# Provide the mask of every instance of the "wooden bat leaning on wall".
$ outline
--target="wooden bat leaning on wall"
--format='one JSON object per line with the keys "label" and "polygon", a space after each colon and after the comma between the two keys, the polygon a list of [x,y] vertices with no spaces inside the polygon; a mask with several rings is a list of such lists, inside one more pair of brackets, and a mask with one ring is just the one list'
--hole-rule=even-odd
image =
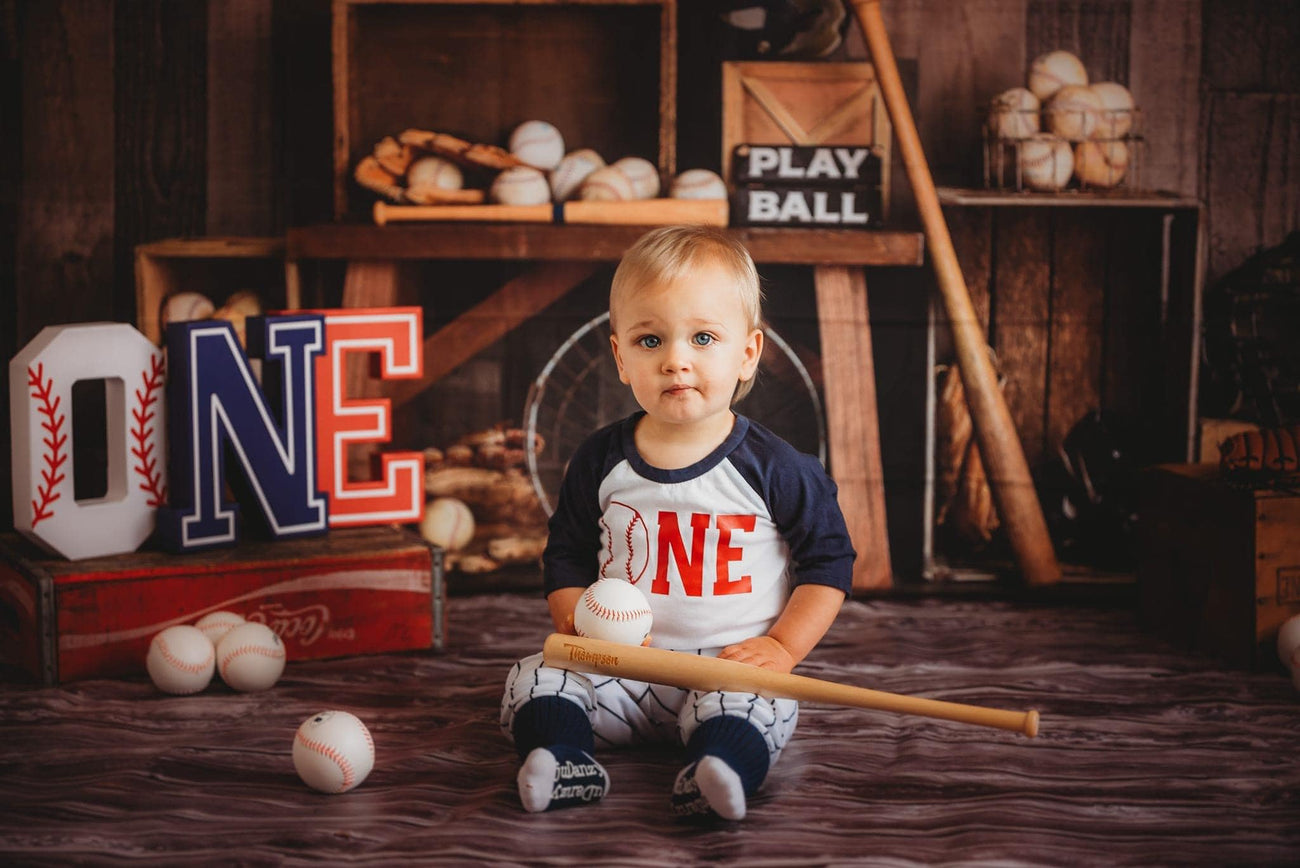
{"label": "wooden bat leaning on wall", "polygon": [[885,29],[878,0],[853,0],[853,7],[871,55],[881,91],[921,217],[939,289],[952,330],[955,351],[975,433],[994,499],[1022,574],[1030,585],[1051,584],[1061,580],[1061,572],[1023,450],[987,351],[985,330],[976,316],[954,248]]}
{"label": "wooden bat leaning on wall", "polygon": [[381,201],[374,204],[373,221],[380,226],[395,222],[514,222],[619,225],[663,225],[690,223],[726,226],[728,222],[728,203],[726,199],[704,200],[659,198],[653,199],[617,202],[603,201],[572,201],[560,203],[535,205],[391,205]]}
{"label": "wooden bat leaning on wall", "polygon": [[548,666],[703,691],[725,690],[835,705],[892,711],[1008,730],[1032,737],[1037,736],[1039,720],[1037,711],[1018,712],[900,695],[769,670],[738,662],[666,650],[554,633],[544,642],[543,657]]}

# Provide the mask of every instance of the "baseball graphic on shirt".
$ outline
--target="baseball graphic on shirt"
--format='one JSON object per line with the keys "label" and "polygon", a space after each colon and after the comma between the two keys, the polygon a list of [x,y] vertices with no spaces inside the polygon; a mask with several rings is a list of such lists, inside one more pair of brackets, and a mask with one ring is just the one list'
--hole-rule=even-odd
{"label": "baseball graphic on shirt", "polygon": [[580,636],[633,645],[641,645],[649,635],[652,623],[652,614],[648,600],[637,588],[622,579],[601,578],[586,589],[576,605],[573,618],[575,632]]}
{"label": "baseball graphic on shirt", "polygon": [[647,568],[650,542],[648,527],[640,513],[629,505],[615,501],[610,503],[601,520],[603,537],[603,556],[600,573],[601,578],[619,578],[636,585]]}

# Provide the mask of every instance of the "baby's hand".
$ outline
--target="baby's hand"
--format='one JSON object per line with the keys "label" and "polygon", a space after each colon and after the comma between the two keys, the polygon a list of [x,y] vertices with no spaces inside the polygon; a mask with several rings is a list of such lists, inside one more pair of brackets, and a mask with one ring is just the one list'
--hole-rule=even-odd
{"label": "baby's hand", "polygon": [[748,639],[724,648],[719,655],[719,659],[727,659],[763,668],[785,673],[790,673],[795,664],[794,658],[782,644],[770,636],[765,635]]}

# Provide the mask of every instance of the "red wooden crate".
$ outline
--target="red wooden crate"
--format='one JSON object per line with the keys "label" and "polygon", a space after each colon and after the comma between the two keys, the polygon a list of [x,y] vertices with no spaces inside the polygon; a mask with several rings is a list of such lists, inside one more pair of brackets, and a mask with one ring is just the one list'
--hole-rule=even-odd
{"label": "red wooden crate", "polygon": [[142,674],[149,642],[157,632],[174,624],[191,623],[210,611],[228,610],[270,625],[284,640],[290,664],[295,661],[444,646],[445,596],[440,554],[411,532],[390,526],[335,530],[323,537],[275,542],[247,542],[230,549],[183,555],[146,551],[74,562],[45,554],[15,534],[0,534],[0,661],[50,685],[84,678]]}

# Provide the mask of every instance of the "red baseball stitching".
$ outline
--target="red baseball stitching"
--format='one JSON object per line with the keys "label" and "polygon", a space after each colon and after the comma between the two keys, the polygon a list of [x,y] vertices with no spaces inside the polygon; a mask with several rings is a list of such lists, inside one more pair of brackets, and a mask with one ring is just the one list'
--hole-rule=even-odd
{"label": "red baseball stitching", "polygon": [[58,471],[68,459],[68,455],[62,451],[68,440],[67,433],[61,433],[67,415],[58,413],[61,397],[57,396],[51,400],[54,380],[45,381],[42,362],[34,369],[29,366],[27,385],[33,389],[30,396],[40,402],[37,412],[47,419],[40,424],[48,435],[41,440],[47,449],[41,455],[46,468],[40,472],[44,484],[36,489],[40,500],[32,500],[33,516],[31,524],[33,528],[42,520],[53,517],[54,513],[50,506],[62,496],[53,489],[67,477]]}
{"label": "red baseball stitching", "polygon": [[605,533],[609,535],[610,539],[610,552],[609,556],[601,565],[598,575],[604,577],[606,568],[608,568],[612,562],[613,558],[613,550],[612,531],[602,516],[599,520],[599,523]]}
{"label": "red baseball stitching", "polygon": [[149,441],[154,431],[152,422],[157,412],[152,407],[157,401],[163,382],[164,363],[160,354],[151,355],[151,371],[142,372],[143,391],[137,388],[134,393],[137,407],[131,410],[135,424],[130,433],[136,444],[130,451],[138,462],[132,469],[145,480],[138,486],[148,494],[147,506],[163,506],[166,501],[166,486],[163,482],[158,456],[154,454],[155,444]]}
{"label": "red baseball stitching", "polygon": [[310,739],[300,732],[297,736],[298,741],[309,749],[320,753],[337,764],[343,775],[343,780],[337,792],[342,792],[350,787],[354,779],[354,774],[351,764],[346,757],[334,748],[325,743]]}
{"label": "red baseball stitching", "polygon": [[588,588],[584,594],[584,602],[591,611],[602,619],[616,621],[629,621],[652,613],[647,609],[614,610],[595,600],[593,586]]}
{"label": "red baseball stitching", "polygon": [[284,659],[285,655],[283,649],[276,651],[253,645],[245,645],[235,649],[221,661],[221,671],[224,681],[228,666],[237,658],[249,654],[257,654],[272,659]]}
{"label": "red baseball stitching", "polygon": [[164,639],[158,638],[157,643],[160,653],[169,664],[188,673],[197,673],[204,669],[212,663],[214,655],[210,654],[200,663],[194,664],[185,662],[175,655],[168,647]]}
{"label": "red baseball stitching", "polygon": [[625,573],[630,584],[633,580],[632,569],[634,550],[632,540],[632,531],[637,521],[637,514],[634,513],[633,519],[627,524],[625,532],[625,539],[627,550],[627,556],[625,564]]}

